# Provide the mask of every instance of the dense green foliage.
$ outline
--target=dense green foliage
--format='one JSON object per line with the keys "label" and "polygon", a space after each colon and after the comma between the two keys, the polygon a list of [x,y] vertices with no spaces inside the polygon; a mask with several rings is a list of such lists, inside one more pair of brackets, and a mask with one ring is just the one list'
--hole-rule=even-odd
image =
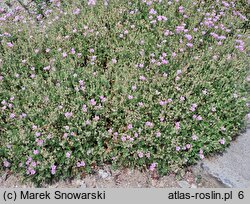
{"label": "dense green foliage", "polygon": [[53,0],[49,4],[29,5],[29,12],[21,8],[9,13],[3,10],[0,16],[0,115],[0,161],[4,168],[8,168],[39,184],[56,179],[70,178],[84,171],[90,173],[93,166],[109,163],[114,167],[126,166],[157,171],[162,174],[172,171],[176,172],[181,169],[212,153],[224,150],[244,126],[245,117],[249,110],[249,84],[247,56],[248,21],[241,1],[173,1],[126,0],[94,1],[63,1]]}

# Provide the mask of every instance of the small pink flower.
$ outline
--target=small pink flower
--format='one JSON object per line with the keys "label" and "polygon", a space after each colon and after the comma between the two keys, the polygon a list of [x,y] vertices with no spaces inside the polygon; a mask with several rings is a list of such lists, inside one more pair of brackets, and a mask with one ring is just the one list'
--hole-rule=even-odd
{"label": "small pink flower", "polygon": [[71,112],[67,112],[64,114],[66,118],[71,118],[73,115],[73,113]]}
{"label": "small pink flower", "polygon": [[65,139],[68,137],[68,133],[64,133],[63,135],[63,139],[64,137]]}
{"label": "small pink flower", "polygon": [[35,135],[36,137],[40,137],[41,135],[41,133],[40,132],[36,132]]}
{"label": "small pink flower", "polygon": [[169,36],[170,35],[170,31],[169,30],[165,30],[164,33],[165,36]]}
{"label": "small pink flower", "polygon": [[125,142],[127,138],[124,136],[122,136],[121,139],[124,143]]}
{"label": "small pink flower", "polygon": [[67,152],[66,155],[67,158],[70,158],[71,154],[70,152]]}
{"label": "small pink flower", "polygon": [[83,161],[79,162],[77,162],[77,167],[84,167],[85,166],[85,162]]}
{"label": "small pink flower", "polygon": [[201,119],[203,118],[199,115],[196,119],[199,121],[203,120]]}
{"label": "small pink flower", "polygon": [[85,84],[84,80],[79,80],[79,84],[80,86],[84,86]]}
{"label": "small pink flower", "polygon": [[93,119],[95,121],[97,121],[101,118],[99,116],[95,116]]}
{"label": "small pink flower", "polygon": [[71,128],[68,126],[64,126],[65,130],[69,130]]}
{"label": "small pink flower", "polygon": [[101,102],[105,102],[106,101],[106,97],[102,96],[98,97],[100,98]]}
{"label": "small pink flower", "polygon": [[192,36],[188,34],[185,34],[185,38],[189,41],[193,40],[192,39]]}
{"label": "small pink flower", "polygon": [[149,168],[150,171],[154,171],[157,165],[157,163],[152,163]]}
{"label": "small pink flower", "polygon": [[6,160],[4,160],[3,165],[4,163],[4,167],[6,167],[6,168],[10,166],[10,162],[9,162]]}
{"label": "small pink flower", "polygon": [[93,6],[96,5],[96,0],[88,0],[88,4],[89,6]]}
{"label": "small pink flower", "polygon": [[37,145],[40,146],[42,146],[44,141],[39,139],[37,140],[35,141],[37,141]]}
{"label": "small pink flower", "polygon": [[173,58],[177,56],[178,55],[174,52],[173,51],[172,56]]}
{"label": "small pink flower", "polygon": [[139,64],[139,67],[142,68],[144,67],[144,64]]}
{"label": "small pink flower", "polygon": [[166,102],[171,103],[173,101],[172,98],[170,98],[166,100],[168,101]]}
{"label": "small pink flower", "polygon": [[35,125],[33,125],[32,128],[34,130],[36,130],[38,127]]}
{"label": "small pink flower", "polygon": [[57,166],[53,165],[51,167],[51,173],[53,176],[56,172],[56,170]]}
{"label": "small pink flower", "polygon": [[39,154],[39,150],[34,150],[33,153],[35,155]]}
{"label": "small pink flower", "polygon": [[182,73],[182,70],[177,70],[176,74],[179,75]]}
{"label": "small pink flower", "polygon": [[180,101],[185,101],[185,97],[181,96],[180,99]]}
{"label": "small pink flower", "polygon": [[199,157],[203,160],[205,158],[203,154],[199,154]]}
{"label": "small pink flower", "polygon": [[11,113],[10,116],[11,119],[14,119],[16,115],[13,113]]}
{"label": "small pink flower", "polygon": [[109,134],[112,134],[113,130],[111,127],[108,131]]}
{"label": "small pink flower", "polygon": [[142,158],[144,156],[143,152],[139,152],[137,153],[139,158]]}
{"label": "small pink flower", "polygon": [[167,101],[162,101],[162,100],[158,103],[162,106],[163,106],[167,104]]}
{"label": "small pink flower", "polygon": [[190,43],[185,44],[190,48],[194,47],[193,46],[193,45],[194,44]]}
{"label": "small pink flower", "polygon": [[65,58],[67,57],[67,53],[65,52],[64,51],[62,55],[64,59]]}
{"label": "small pink flower", "polygon": [[31,164],[32,167],[36,167],[37,163],[33,161]]}
{"label": "small pink flower", "polygon": [[192,136],[192,140],[197,140],[199,138],[197,136],[193,134]]}
{"label": "small pink flower", "polygon": [[135,84],[133,87],[132,85],[132,90],[135,91],[137,87]]}
{"label": "small pink flower", "polygon": [[194,112],[196,108],[192,106],[191,106],[190,110],[193,112]]}
{"label": "small pink flower", "polygon": [[29,165],[32,160],[31,156],[30,158],[29,156],[26,162],[26,165]]}
{"label": "small pink flower", "polygon": [[74,10],[73,9],[73,14],[76,15],[78,15],[80,13],[80,9],[78,8]]}
{"label": "small pink flower", "polygon": [[223,145],[225,144],[225,139],[223,138],[219,140],[219,143]]}
{"label": "small pink flower", "polygon": [[176,122],[175,125],[175,129],[178,130],[180,129],[180,122]]}
{"label": "small pink flower", "polygon": [[130,124],[127,126],[128,129],[132,129],[133,128],[132,124]]}
{"label": "small pink flower", "polygon": [[76,52],[74,48],[71,49],[71,54],[75,54]]}
{"label": "small pink flower", "polygon": [[134,98],[133,97],[132,95],[128,95],[128,99],[130,100]]}
{"label": "small pink flower", "polygon": [[87,111],[87,106],[85,105],[82,106],[82,111],[86,113]]}
{"label": "small pink flower", "polygon": [[96,105],[97,101],[96,103],[95,99],[91,99],[90,102],[90,103],[92,106]]}
{"label": "small pink flower", "polygon": [[140,80],[145,81],[146,79],[146,77],[142,75],[142,76],[139,77]]}
{"label": "small pink flower", "polygon": [[163,59],[162,62],[162,64],[168,64],[169,63],[168,60]]}
{"label": "small pink flower", "polygon": [[160,137],[161,136],[161,132],[157,131],[159,132],[156,132],[156,137]]}
{"label": "small pink flower", "polygon": [[150,158],[150,152],[149,152],[144,155],[148,158]]}
{"label": "small pink flower", "polygon": [[52,137],[51,133],[50,135],[49,133],[47,136],[47,139],[51,139]]}
{"label": "small pink flower", "polygon": [[33,169],[31,169],[30,172],[31,175],[33,175],[37,172]]}
{"label": "small pink flower", "polygon": [[190,109],[193,113],[196,109],[197,107],[197,104],[192,104]]}
{"label": "small pink flower", "polygon": [[180,151],[181,148],[178,146],[176,146],[176,150],[177,152]]}
{"label": "small pink flower", "polygon": [[141,108],[144,104],[143,102],[139,102],[138,104]]}
{"label": "small pink flower", "polygon": [[153,14],[153,15],[157,14],[157,10],[156,12],[152,7],[149,12],[149,14]]}
{"label": "small pink flower", "polygon": [[46,71],[50,70],[51,67],[49,66],[47,66],[42,69]]}
{"label": "small pink flower", "polygon": [[145,126],[149,127],[153,127],[153,123],[152,123],[148,121],[145,123]]}
{"label": "small pink flower", "polygon": [[7,45],[8,47],[12,48],[14,45],[10,42],[8,42]]}

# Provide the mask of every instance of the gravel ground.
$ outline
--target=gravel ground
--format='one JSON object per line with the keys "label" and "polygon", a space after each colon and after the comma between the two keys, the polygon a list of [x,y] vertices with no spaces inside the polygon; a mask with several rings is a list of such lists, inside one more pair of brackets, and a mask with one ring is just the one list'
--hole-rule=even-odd
{"label": "gravel ground", "polygon": [[[137,170],[133,170],[125,168],[114,171],[110,169],[110,166],[106,166],[101,169],[97,169],[95,173],[91,175],[86,175],[84,178],[57,182],[51,185],[44,185],[41,187],[52,188],[116,188],[179,188],[212,188],[225,187],[215,179],[209,176],[203,175],[199,172],[193,173],[191,169],[186,171],[185,175],[179,181],[174,174],[160,177],[153,175],[148,172],[142,172]],[[0,187],[5,188],[32,188],[35,186],[30,183],[22,183],[18,175],[13,175],[9,172],[5,171],[0,173]]]}

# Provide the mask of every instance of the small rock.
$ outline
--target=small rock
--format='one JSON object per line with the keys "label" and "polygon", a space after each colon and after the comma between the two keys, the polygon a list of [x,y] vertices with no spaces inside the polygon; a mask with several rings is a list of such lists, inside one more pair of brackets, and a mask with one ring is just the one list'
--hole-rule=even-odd
{"label": "small rock", "polygon": [[152,179],[152,181],[151,182],[153,187],[156,187],[158,181],[156,179]]}
{"label": "small rock", "polygon": [[80,187],[81,188],[87,188],[87,186],[84,182]]}
{"label": "small rock", "polygon": [[86,185],[84,181],[82,180],[76,180],[76,184],[78,188],[86,188]]}
{"label": "small rock", "polygon": [[98,173],[99,177],[103,179],[110,177],[109,176],[109,174],[103,170],[99,170]]}
{"label": "small rock", "polygon": [[191,188],[197,188],[197,185],[193,184],[191,184]]}
{"label": "small rock", "polygon": [[182,188],[190,188],[191,187],[189,183],[187,181],[181,180],[183,181],[177,181],[178,185]]}

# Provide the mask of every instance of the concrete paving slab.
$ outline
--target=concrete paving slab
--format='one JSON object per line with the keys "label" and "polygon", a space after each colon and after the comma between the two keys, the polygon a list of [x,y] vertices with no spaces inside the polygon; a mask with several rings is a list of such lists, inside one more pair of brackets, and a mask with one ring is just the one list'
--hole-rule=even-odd
{"label": "concrete paving slab", "polygon": [[201,168],[204,173],[208,174],[213,177],[217,179],[221,182],[228,187],[241,188],[245,188],[250,187],[250,125],[248,125],[246,132],[239,136],[236,140],[232,142],[230,146],[222,155],[218,155],[214,157],[206,159],[199,163],[195,168]]}

